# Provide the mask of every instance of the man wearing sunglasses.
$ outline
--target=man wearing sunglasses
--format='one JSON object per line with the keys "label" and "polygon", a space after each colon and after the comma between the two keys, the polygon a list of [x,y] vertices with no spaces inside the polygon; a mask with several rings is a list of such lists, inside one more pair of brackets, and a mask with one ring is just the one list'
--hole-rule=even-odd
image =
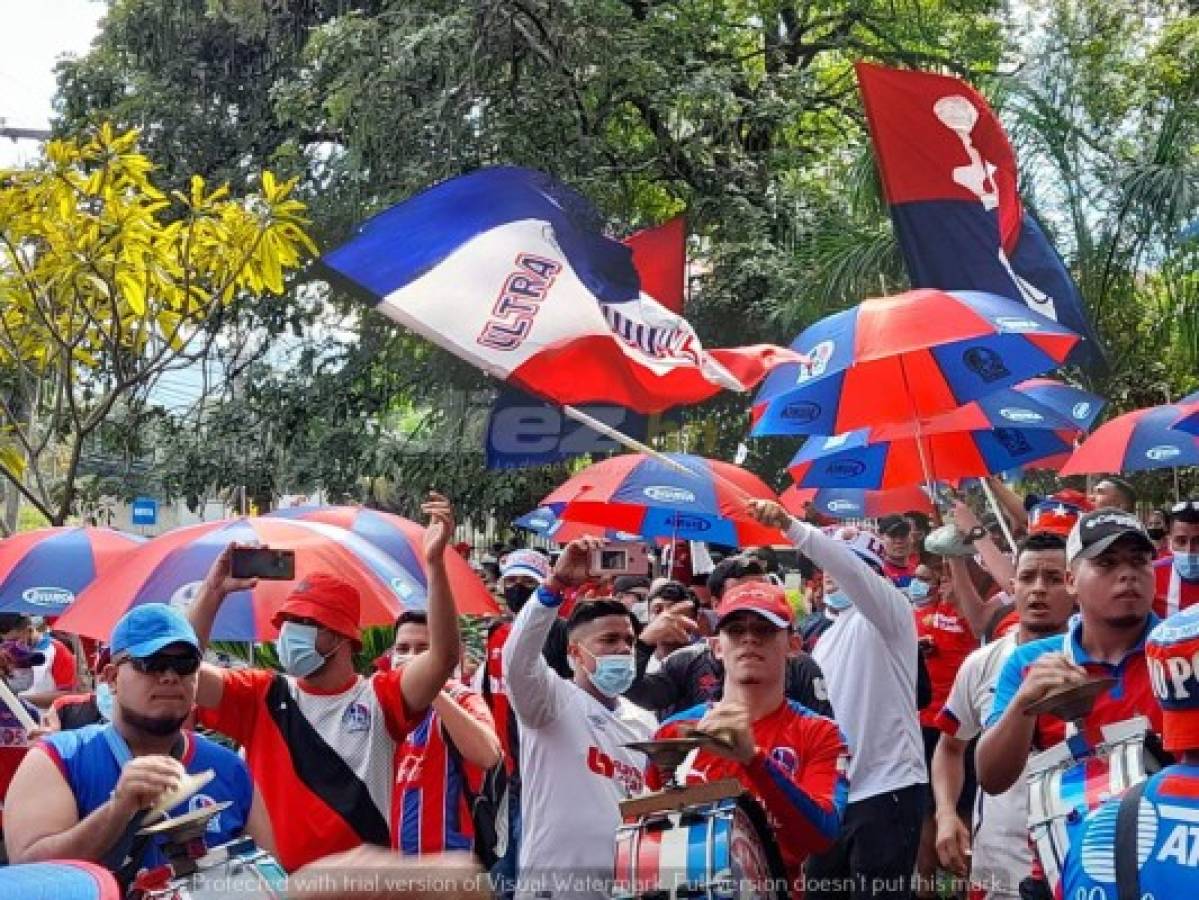
{"label": "man wearing sunglasses", "polygon": [[1160,617],[1166,617],[1199,603],[1199,499],[1188,499],[1169,507],[1168,514],[1167,549],[1170,554],[1154,562],[1155,589],[1154,612]]}
{"label": "man wearing sunglasses", "polygon": [[139,869],[159,866],[167,862],[156,843],[136,836],[147,811],[178,785],[184,774],[214,773],[213,780],[169,811],[172,816],[227,801],[231,804],[208,821],[205,841],[210,848],[225,843],[246,832],[267,852],[275,852],[271,825],[244,763],[232,751],[183,728],[195,701],[201,657],[197,634],[179,612],[164,604],[144,604],[129,611],[116,625],[111,636],[111,660],[99,674],[113,694],[113,722],[49,735],[24,759],[10,787],[6,806],[5,837],[11,861],[19,863],[55,859],[76,859],[98,862],[127,880]]}

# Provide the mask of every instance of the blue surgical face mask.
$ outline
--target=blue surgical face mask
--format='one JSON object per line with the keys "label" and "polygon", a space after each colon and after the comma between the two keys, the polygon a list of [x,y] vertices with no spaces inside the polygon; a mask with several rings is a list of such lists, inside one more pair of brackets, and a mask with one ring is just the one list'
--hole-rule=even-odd
{"label": "blue surgical face mask", "polygon": [[1199,580],[1199,553],[1176,553],[1173,557],[1173,564],[1180,577],[1189,581]]}
{"label": "blue surgical face mask", "polygon": [[908,594],[913,603],[917,605],[922,605],[930,600],[931,587],[928,583],[919,579],[913,578],[908,585]]}
{"label": "blue surgical face mask", "polygon": [[98,711],[105,721],[113,721],[113,699],[111,691],[111,686],[106,682],[100,682],[96,685],[95,692],[95,701]]}
{"label": "blue surgical face mask", "polygon": [[319,653],[315,647],[319,629],[315,626],[305,625],[293,622],[284,622],[275,645],[281,662],[287,674],[300,678],[305,678],[316,672],[323,664],[327,658]]}
{"label": "blue surgical face mask", "polygon": [[824,599],[824,603],[826,607],[834,611],[840,612],[848,608],[852,602],[848,595],[843,590],[838,590],[830,593],[826,593]]}
{"label": "blue surgical face mask", "polygon": [[635,662],[632,654],[614,654],[598,656],[580,646],[580,648],[596,661],[595,672],[589,672],[588,676],[594,686],[605,696],[614,699],[629,689],[635,679]]}

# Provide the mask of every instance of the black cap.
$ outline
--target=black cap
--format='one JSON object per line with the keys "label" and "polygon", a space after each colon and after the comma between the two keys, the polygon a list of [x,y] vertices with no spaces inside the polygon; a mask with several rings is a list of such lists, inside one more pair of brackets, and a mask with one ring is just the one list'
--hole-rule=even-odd
{"label": "black cap", "polygon": [[662,580],[653,587],[648,595],[648,599],[652,600],[659,597],[671,602],[676,602],[686,600],[694,600],[694,594],[687,586],[676,580]]}
{"label": "black cap", "polygon": [[878,520],[878,533],[884,535],[901,534],[909,534],[911,530],[911,524],[901,515],[887,515]]}
{"label": "black cap", "polygon": [[1071,565],[1078,559],[1092,559],[1123,538],[1130,538],[1150,553],[1156,552],[1155,546],[1137,516],[1112,507],[1107,507],[1082,514],[1071,531],[1067,541],[1067,562]]}

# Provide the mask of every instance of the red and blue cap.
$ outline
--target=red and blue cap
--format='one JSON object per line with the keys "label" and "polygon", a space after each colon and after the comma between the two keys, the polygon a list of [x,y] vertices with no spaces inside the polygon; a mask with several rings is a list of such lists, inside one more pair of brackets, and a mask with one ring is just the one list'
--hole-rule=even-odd
{"label": "red and blue cap", "polygon": [[795,618],[783,588],[768,582],[743,582],[728,589],[724,594],[716,611],[717,619],[716,627],[718,630],[730,616],[738,612],[752,612],[765,619],[777,628],[789,628]]}
{"label": "red and blue cap", "polygon": [[193,628],[184,616],[176,608],[160,603],[148,603],[132,607],[114,626],[110,641],[110,649],[113,659],[124,655],[140,658],[148,657],[172,644],[186,643],[200,653],[199,641]]}
{"label": "red and blue cap", "polygon": [[1145,652],[1152,690],[1163,711],[1164,747],[1172,752],[1199,748],[1199,607],[1192,607],[1170,617],[1155,627],[1146,641]]}

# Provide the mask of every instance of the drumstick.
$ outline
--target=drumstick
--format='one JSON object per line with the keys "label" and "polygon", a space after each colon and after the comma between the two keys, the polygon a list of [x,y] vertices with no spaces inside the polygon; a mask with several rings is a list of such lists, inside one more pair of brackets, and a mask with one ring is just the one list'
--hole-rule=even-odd
{"label": "drumstick", "polygon": [[27,733],[36,729],[38,725],[29,714],[24,705],[12,692],[4,680],[0,677],[0,698],[20,723]]}

